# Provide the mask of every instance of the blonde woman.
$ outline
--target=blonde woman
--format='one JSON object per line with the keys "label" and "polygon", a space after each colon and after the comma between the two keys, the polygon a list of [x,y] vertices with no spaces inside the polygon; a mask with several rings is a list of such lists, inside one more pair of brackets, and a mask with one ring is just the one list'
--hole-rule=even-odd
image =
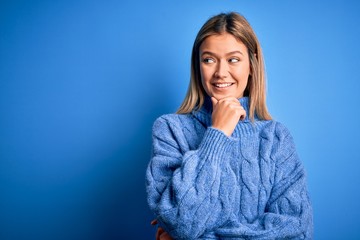
{"label": "blonde woman", "polygon": [[162,116],[156,120],[153,126],[153,142],[152,157],[147,169],[146,180],[149,207],[154,212],[156,220],[152,223],[159,224],[156,239],[312,239],[312,210],[307,191],[304,168],[297,155],[293,140],[287,128],[272,119],[266,107],[265,90],[265,77],[263,57],[260,45],[253,30],[245,18],[237,13],[232,12],[227,14],[220,14],[209,19],[200,30],[195,40],[192,52],[191,67],[191,79],[187,94],[177,113]]}

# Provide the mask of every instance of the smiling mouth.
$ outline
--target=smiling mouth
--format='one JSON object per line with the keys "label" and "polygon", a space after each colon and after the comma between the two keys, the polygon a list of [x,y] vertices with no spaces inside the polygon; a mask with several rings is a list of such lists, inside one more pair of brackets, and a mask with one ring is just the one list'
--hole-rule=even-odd
{"label": "smiling mouth", "polygon": [[211,85],[215,86],[217,88],[226,88],[231,86],[235,83],[215,83]]}

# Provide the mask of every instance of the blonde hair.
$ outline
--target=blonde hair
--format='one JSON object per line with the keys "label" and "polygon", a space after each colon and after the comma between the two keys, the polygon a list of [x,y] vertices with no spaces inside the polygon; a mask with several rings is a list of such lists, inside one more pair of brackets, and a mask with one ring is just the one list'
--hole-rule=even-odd
{"label": "blonde hair", "polygon": [[266,93],[265,70],[263,55],[259,42],[253,30],[247,20],[239,14],[234,12],[226,13],[222,13],[211,18],[204,24],[197,35],[193,45],[191,61],[191,76],[189,85],[186,96],[176,113],[183,114],[189,113],[195,110],[199,110],[202,106],[204,102],[206,94],[201,82],[200,63],[199,50],[201,45],[206,38],[213,35],[218,35],[226,32],[232,35],[246,46],[248,50],[250,65],[250,73],[247,86],[244,92],[244,96],[249,96],[249,117],[253,122],[255,115],[261,120],[270,120],[271,118],[266,105]]}

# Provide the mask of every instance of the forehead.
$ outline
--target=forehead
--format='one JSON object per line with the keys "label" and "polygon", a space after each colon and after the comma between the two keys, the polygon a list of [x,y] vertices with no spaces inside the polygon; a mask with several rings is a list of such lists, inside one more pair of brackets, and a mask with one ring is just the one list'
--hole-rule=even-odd
{"label": "forehead", "polygon": [[200,46],[200,52],[209,51],[209,52],[213,52],[218,54],[231,52],[236,51],[240,51],[244,53],[248,52],[247,51],[247,48],[241,41],[237,39],[232,35],[228,33],[224,33],[222,34],[216,35],[212,35],[206,38]]}

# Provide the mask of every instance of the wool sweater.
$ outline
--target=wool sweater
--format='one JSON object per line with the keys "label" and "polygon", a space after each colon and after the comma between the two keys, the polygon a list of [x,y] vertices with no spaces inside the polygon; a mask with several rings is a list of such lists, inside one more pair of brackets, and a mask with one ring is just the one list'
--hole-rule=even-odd
{"label": "wool sweater", "polygon": [[[312,209],[308,195],[304,168],[297,155],[293,139],[286,127],[280,123],[272,120],[267,121],[256,119],[252,123],[248,117],[238,123],[234,131],[230,137],[211,126],[212,104],[208,98],[201,109],[188,114],[170,114],[159,117],[154,123],[152,137],[153,142],[151,159],[146,172],[146,183],[148,203],[160,225],[175,239],[312,239],[313,228]],[[238,100],[248,113],[249,105],[249,99],[245,97]]]}

